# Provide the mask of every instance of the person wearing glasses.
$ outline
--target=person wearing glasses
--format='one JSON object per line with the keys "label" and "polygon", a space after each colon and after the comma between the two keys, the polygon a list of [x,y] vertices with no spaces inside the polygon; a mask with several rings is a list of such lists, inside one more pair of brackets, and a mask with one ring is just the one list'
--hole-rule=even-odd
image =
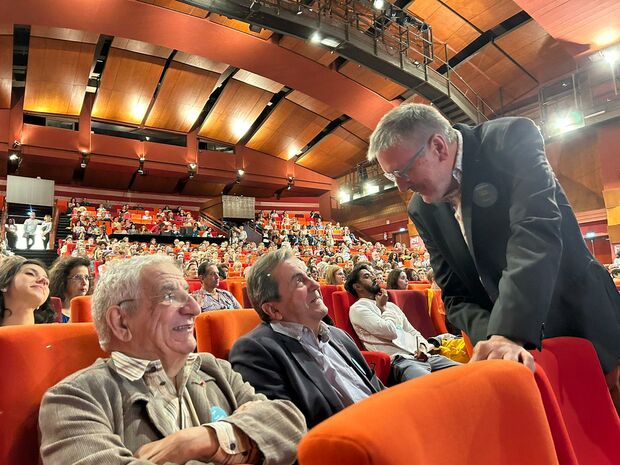
{"label": "person wearing glasses", "polygon": [[113,262],[99,280],[93,296],[92,309],[94,323],[101,347],[110,354],[110,358],[97,360],[93,365],[70,376],[47,391],[43,398],[39,415],[42,463],[46,465],[63,463],[98,464],[194,463],[287,465],[294,463],[297,445],[306,429],[302,414],[292,403],[284,400],[268,400],[232,370],[230,364],[207,353],[195,353],[194,321],[201,309],[191,296],[181,270],[169,256],[149,255]]}
{"label": "person wearing glasses", "polygon": [[198,268],[198,277],[202,284],[201,288],[194,292],[192,295],[198,303],[202,312],[206,311],[226,309],[240,309],[241,305],[233,295],[228,291],[216,288],[220,281],[219,271],[216,264],[208,262],[202,262]]}
{"label": "person wearing glasses", "polygon": [[572,209],[546,158],[543,137],[532,120],[518,117],[500,118],[472,127],[458,124],[453,127],[434,107],[418,104],[398,106],[383,117],[372,134],[368,152],[368,159],[376,159],[388,178],[402,191],[415,191],[408,207],[408,212],[427,248],[436,280],[441,289],[448,319],[468,334],[476,346],[472,360],[508,359],[520,362],[534,370],[533,357],[526,349],[540,348],[544,337],[573,336],[590,340],[596,349],[616,405],[620,407],[620,297],[607,271],[588,251]]}
{"label": "person wearing glasses", "polygon": [[73,298],[79,296],[88,295],[90,288],[90,275],[89,273],[90,261],[87,257],[77,256],[79,257],[61,257],[56,260],[50,270],[50,296],[60,298],[62,302],[62,322],[67,323],[70,319],[70,303]]}

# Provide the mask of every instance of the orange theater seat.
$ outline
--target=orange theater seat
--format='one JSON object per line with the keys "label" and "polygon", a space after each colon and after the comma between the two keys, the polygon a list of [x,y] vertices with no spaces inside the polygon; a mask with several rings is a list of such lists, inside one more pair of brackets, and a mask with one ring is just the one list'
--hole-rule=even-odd
{"label": "orange theater seat", "polygon": [[186,279],[187,282],[189,287],[189,291],[190,293],[196,291],[202,287],[202,282],[198,279]]}
{"label": "orange theater seat", "polygon": [[430,309],[430,315],[436,331],[440,334],[449,333],[448,329],[446,325],[445,316],[445,310],[441,296],[441,289],[432,289],[430,288],[426,290],[427,294],[427,301],[430,301],[429,305]]}
{"label": "orange theater seat", "polygon": [[253,308],[253,306],[250,299],[248,294],[247,287],[244,286],[242,289],[243,301],[240,301],[244,308]]}
{"label": "orange theater seat", "polygon": [[35,465],[39,463],[38,412],[42,397],[46,390],[72,373],[90,365],[98,358],[107,356],[101,349],[92,323],[75,324],[69,323],[64,325],[50,324],[0,327],[0,371],[3,375],[0,396],[0,464],[12,464]]}
{"label": "orange theater seat", "polygon": [[346,291],[336,291],[332,294],[334,309],[334,322],[337,327],[349,334],[360,350],[369,366],[375,370],[377,376],[383,383],[387,385],[391,367],[391,359],[387,353],[381,352],[365,351],[362,343],[359,339],[349,320],[349,307],[357,300],[353,295]]}
{"label": "orange theater seat", "polygon": [[427,294],[425,290],[387,290],[388,294],[389,300],[398,306],[403,312],[411,324],[426,338],[438,335],[438,333],[429,314]]}
{"label": "orange theater seat", "polygon": [[426,282],[409,282],[407,288],[409,290],[425,290],[430,288],[430,283]]}
{"label": "orange theater seat", "polygon": [[89,295],[85,296],[74,297],[71,301],[70,304],[70,312],[71,316],[70,321],[74,323],[91,322],[93,321],[91,308],[92,302],[92,296]]}
{"label": "orange theater seat", "polygon": [[243,302],[243,289],[246,285],[245,281],[241,280],[233,279],[228,279],[227,282],[228,287],[228,291],[232,293],[233,295],[240,304]]}
{"label": "orange theater seat", "polygon": [[557,337],[543,340],[542,351],[532,351],[535,360],[543,368],[557,399],[575,453],[580,464],[612,465],[620,463],[620,421],[611,399],[603,373],[594,348],[588,340],[571,337]]}
{"label": "orange theater seat", "polygon": [[255,310],[251,309],[243,309],[239,310],[223,310],[203,312],[196,318],[195,322],[197,345],[198,352],[208,352],[219,358],[228,359],[230,350],[238,338],[246,334],[256,327],[261,321]]}
{"label": "orange theater seat", "polygon": [[558,461],[541,399],[530,370],[513,362],[493,360],[459,366],[406,382],[374,395],[338,413],[312,429],[301,441],[298,451],[299,465],[400,465],[411,464],[540,465],[557,465]]}

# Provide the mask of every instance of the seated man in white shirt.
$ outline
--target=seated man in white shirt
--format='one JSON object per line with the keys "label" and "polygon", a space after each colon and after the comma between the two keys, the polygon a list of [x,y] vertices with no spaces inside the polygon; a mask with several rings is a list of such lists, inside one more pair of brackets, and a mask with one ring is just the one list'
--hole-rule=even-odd
{"label": "seated man in white shirt", "polygon": [[436,354],[437,349],[420,334],[411,324],[399,307],[388,301],[387,292],[379,287],[372,268],[368,263],[364,262],[355,266],[346,281],[344,289],[360,299],[350,307],[349,317],[355,331],[367,350],[372,351],[382,351],[388,353],[392,360],[392,369],[391,376],[394,382],[401,382],[459,364],[443,356]]}
{"label": "seated man in white shirt", "polygon": [[168,256],[148,255],[113,262],[100,278],[93,297],[93,318],[101,347],[112,353],[110,358],[97,360],[93,365],[66,378],[45,394],[40,411],[41,453],[43,465],[64,463],[97,464],[138,464],[191,463],[289,465],[295,461],[297,444],[306,430],[303,415],[291,402],[284,400],[268,400],[232,370],[230,364],[207,353],[194,353],[196,342],[193,335],[194,319],[201,312],[198,304],[188,293],[188,286],[180,270]]}

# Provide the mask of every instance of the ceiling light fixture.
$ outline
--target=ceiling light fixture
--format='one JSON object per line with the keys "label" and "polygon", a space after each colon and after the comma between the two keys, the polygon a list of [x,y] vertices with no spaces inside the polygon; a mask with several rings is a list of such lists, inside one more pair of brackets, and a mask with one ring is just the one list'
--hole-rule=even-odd
{"label": "ceiling light fixture", "polygon": [[383,0],[374,0],[373,3],[373,8],[377,9],[378,10],[383,10],[385,6],[385,1]]}
{"label": "ceiling light fixture", "polygon": [[244,175],[245,173],[244,169],[238,169],[237,171],[237,175],[240,177]]}
{"label": "ceiling light fixture", "polygon": [[322,37],[319,31],[314,31],[309,38],[311,43],[313,43],[317,44],[321,42]]}

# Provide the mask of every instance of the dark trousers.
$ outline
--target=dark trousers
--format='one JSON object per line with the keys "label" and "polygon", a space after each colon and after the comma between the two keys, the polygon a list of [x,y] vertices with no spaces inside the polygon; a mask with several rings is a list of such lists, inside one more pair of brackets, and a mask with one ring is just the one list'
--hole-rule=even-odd
{"label": "dark trousers", "polygon": [[399,383],[425,375],[430,373],[436,371],[450,367],[460,365],[460,363],[453,361],[446,357],[441,355],[430,355],[427,361],[418,360],[407,358],[397,355],[392,362],[391,377],[395,383]]}
{"label": "dark trousers", "polygon": [[35,236],[33,235],[27,235],[26,238],[26,245],[27,249],[31,249],[34,244],[35,240]]}

